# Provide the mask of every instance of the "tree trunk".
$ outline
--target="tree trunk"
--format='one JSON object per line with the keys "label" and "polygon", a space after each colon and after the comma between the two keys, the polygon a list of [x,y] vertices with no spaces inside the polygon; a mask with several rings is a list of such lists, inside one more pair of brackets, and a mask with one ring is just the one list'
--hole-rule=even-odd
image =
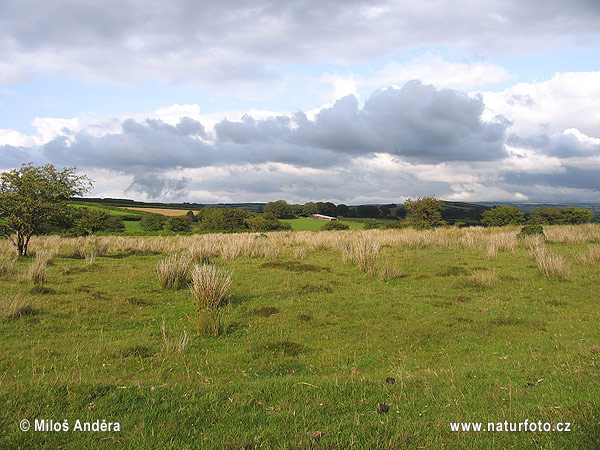
{"label": "tree trunk", "polygon": [[26,251],[24,236],[21,232],[17,232],[17,246],[18,256],[24,256],[24,251]]}

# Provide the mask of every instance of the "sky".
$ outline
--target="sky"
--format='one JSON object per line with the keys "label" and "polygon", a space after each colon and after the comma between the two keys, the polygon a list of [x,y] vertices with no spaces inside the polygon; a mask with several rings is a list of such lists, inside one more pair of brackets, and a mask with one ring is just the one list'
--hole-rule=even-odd
{"label": "sky", "polygon": [[207,0],[106,0],[102,2],[82,0],[0,0],[0,171],[29,163],[73,167],[95,181],[87,196],[125,198],[148,201],[215,203],[285,200],[293,204],[316,200],[350,204],[402,202],[406,199],[432,195],[449,201],[548,202],[600,202],[600,2],[596,0],[428,0],[305,0],[299,1]]}

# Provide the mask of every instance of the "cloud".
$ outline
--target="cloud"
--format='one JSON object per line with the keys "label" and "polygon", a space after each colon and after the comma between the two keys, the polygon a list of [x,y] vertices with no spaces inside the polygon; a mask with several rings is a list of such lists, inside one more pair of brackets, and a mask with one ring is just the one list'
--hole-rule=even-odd
{"label": "cloud", "polygon": [[[456,200],[570,201],[591,199],[600,192],[596,179],[600,164],[600,138],[586,133],[576,125],[589,123],[587,115],[568,122],[573,127],[554,132],[561,124],[524,127],[519,122],[533,103],[526,101],[501,112],[509,117],[492,117],[484,95],[472,95],[411,81],[399,89],[390,88],[374,91],[361,107],[356,97],[349,95],[320,110],[310,119],[304,112],[282,113],[263,111],[208,116],[206,125],[197,105],[176,105],[153,112],[146,117],[112,118],[41,119],[36,122],[40,135],[26,136],[4,130],[4,135],[13,140],[12,145],[0,146],[0,167],[11,168],[28,161],[77,167],[100,180],[93,195],[120,197],[129,196],[145,200],[210,202],[263,201],[284,198],[289,201],[328,200],[347,203],[397,202],[409,197],[433,195]],[[519,135],[515,130],[532,128],[536,132]],[[532,84],[531,94],[540,89]]]}
{"label": "cloud", "polygon": [[12,62],[2,70],[4,81],[20,80],[28,74],[43,73],[59,74],[89,82],[107,82],[125,84],[139,84],[146,80],[230,88],[241,84],[254,85],[281,79],[284,65],[314,63],[322,61],[341,63],[367,62],[390,56],[399,51],[433,45],[454,46],[476,53],[493,54],[552,50],[564,45],[580,47],[595,45],[600,8],[598,2],[583,0],[569,2],[567,16],[563,0],[538,0],[523,2],[518,0],[437,2],[424,8],[422,1],[363,0],[305,1],[301,3],[258,0],[229,0],[217,2],[193,2],[178,0],[166,3],[158,0],[129,0],[86,3],[59,0],[46,7],[34,0],[4,3],[0,20],[0,60]]}

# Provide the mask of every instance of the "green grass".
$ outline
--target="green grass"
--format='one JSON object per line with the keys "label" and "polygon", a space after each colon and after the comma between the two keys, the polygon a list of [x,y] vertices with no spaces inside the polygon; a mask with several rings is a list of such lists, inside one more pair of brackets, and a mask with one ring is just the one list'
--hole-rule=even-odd
{"label": "green grass", "polygon": [[[285,222],[291,224],[293,231],[319,231],[326,222],[326,221],[319,220],[307,218],[296,218],[292,219],[279,219]],[[342,220],[341,222],[347,225],[352,229],[362,229],[363,227],[362,223],[358,221],[350,220]]]}
{"label": "green grass", "polygon": [[[335,250],[308,251],[304,260],[294,261],[292,249],[286,249],[280,259],[239,258],[224,265],[235,274],[220,338],[199,338],[190,319],[195,313],[188,289],[162,290],[154,272],[161,255],[110,254],[88,267],[83,260],[56,258],[50,266],[44,293],[30,293],[32,286],[15,273],[0,278],[2,292],[27,294],[35,314],[0,322],[0,448],[44,448],[279,449],[524,448],[569,449],[595,448],[600,440],[600,378],[600,312],[597,291],[600,280],[599,266],[577,266],[573,256],[588,246],[550,244],[552,250],[566,256],[574,271],[568,282],[542,278],[524,246],[512,253],[501,251],[495,261],[487,261],[485,251],[384,247],[383,261],[398,268],[401,276],[388,282],[368,278],[351,264],[342,264]],[[572,422],[571,433],[451,433],[450,421],[525,421]],[[121,433],[19,432],[20,419],[64,419],[120,421]],[[186,329],[191,340],[184,352],[166,352],[160,330],[163,316],[169,338],[176,342]],[[493,269],[497,276],[493,287],[474,282],[473,273]],[[380,403],[390,406],[389,414],[375,414]],[[20,260],[18,269],[24,272],[29,260]],[[386,383],[386,377],[395,377],[395,384]]]}

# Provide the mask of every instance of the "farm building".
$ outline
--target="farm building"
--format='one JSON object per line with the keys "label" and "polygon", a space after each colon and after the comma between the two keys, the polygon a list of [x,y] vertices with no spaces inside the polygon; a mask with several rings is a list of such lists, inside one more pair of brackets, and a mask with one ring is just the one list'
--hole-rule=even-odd
{"label": "farm building", "polygon": [[313,219],[322,220],[333,221],[337,221],[337,218],[329,216],[318,214],[312,214],[311,217]]}

